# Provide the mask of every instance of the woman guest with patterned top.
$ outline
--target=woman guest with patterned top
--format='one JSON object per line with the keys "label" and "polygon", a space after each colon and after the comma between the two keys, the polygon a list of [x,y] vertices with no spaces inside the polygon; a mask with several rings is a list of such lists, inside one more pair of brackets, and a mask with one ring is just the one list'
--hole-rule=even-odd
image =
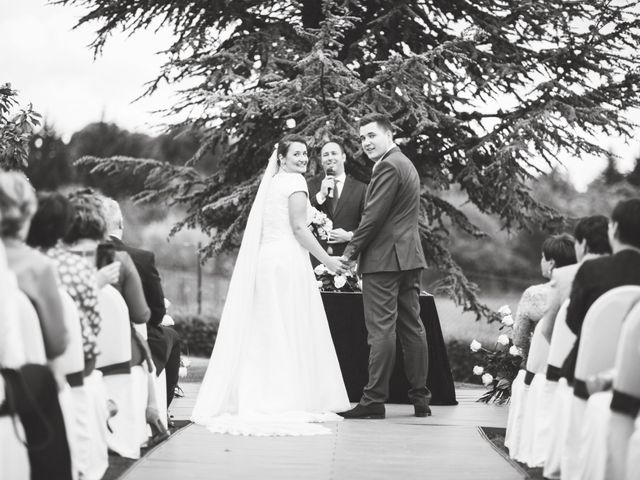
{"label": "woman guest with patterned top", "polygon": [[[514,326],[514,334],[513,343],[522,351],[523,361],[525,366],[532,334],[536,324],[543,316],[547,308],[550,290],[550,282],[540,284],[532,285],[524,291],[517,308]],[[576,260],[573,237],[567,234],[552,235],[545,240],[542,246],[542,253],[540,263],[541,275],[550,280],[553,269],[576,263]]]}
{"label": "woman guest with patterned top", "polygon": [[[95,367],[96,358],[99,353],[97,345],[97,336],[100,331],[101,318],[99,313],[97,295],[98,291],[97,274],[96,268],[84,258],[68,251],[61,240],[68,228],[71,219],[72,209],[68,199],[60,193],[47,192],[38,194],[38,209],[33,217],[27,240],[27,244],[42,251],[54,261],[64,290],[68,293],[77,307],[80,318],[84,352],[85,367],[84,376],[88,376]],[[104,273],[100,277],[106,277]]]}

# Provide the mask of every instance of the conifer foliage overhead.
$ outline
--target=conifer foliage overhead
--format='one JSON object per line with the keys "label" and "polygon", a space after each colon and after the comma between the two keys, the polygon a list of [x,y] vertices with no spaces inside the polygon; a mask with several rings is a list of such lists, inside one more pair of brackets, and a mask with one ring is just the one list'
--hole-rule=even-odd
{"label": "conifer foliage overhead", "polygon": [[[455,207],[437,195],[456,182],[481,211],[499,216],[505,228],[558,225],[555,212],[532,198],[525,182],[545,163],[553,166],[562,152],[578,157],[607,154],[593,134],[631,134],[632,125],[623,117],[626,110],[639,106],[640,22],[638,1],[590,0],[579,1],[465,0],[311,0],[289,1],[230,0],[62,0],[58,3],[84,5],[89,13],[78,23],[98,25],[94,48],[98,54],[112,32],[164,27],[174,30],[175,42],[166,53],[167,63],[146,92],[150,94],[163,82],[188,81],[180,102],[168,109],[189,118],[174,128],[196,130],[201,136],[201,149],[184,168],[148,160],[84,158],[83,162],[105,171],[132,168],[148,171],[147,188],[138,199],[182,203],[190,209],[184,224],[202,227],[213,235],[208,253],[237,245],[260,174],[278,138],[290,131],[318,141],[329,134],[343,137],[348,145],[351,171],[366,179],[369,168],[360,150],[355,127],[358,118],[372,111],[387,113],[397,128],[395,135],[402,148],[419,170],[423,183],[421,233],[430,265],[446,273],[438,286],[467,308],[490,316],[490,312],[478,303],[474,289],[449,255],[446,242],[451,230],[480,237],[484,235]],[[210,151],[220,152],[220,169],[209,176],[198,173],[198,158]]]}

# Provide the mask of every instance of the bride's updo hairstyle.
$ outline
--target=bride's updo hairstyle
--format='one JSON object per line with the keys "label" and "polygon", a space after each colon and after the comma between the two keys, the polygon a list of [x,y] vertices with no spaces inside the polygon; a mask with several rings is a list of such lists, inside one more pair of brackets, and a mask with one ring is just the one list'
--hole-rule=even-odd
{"label": "bride's updo hairstyle", "polygon": [[294,134],[285,135],[278,143],[277,154],[278,155],[277,164],[279,168],[281,165],[280,157],[285,157],[288,153],[290,146],[294,143],[299,143],[303,144],[308,148],[307,142],[305,138],[300,135]]}

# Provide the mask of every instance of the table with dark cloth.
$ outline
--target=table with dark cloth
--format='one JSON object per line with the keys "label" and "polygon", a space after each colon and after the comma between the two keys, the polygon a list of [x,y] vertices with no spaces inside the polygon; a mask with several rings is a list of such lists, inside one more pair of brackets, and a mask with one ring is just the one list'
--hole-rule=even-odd
{"label": "table with dark cloth", "polygon": [[[368,365],[369,349],[365,324],[362,297],[362,293],[322,292],[322,298],[327,315],[331,333],[350,401],[358,403],[368,379]],[[446,349],[433,295],[420,295],[420,316],[425,328],[429,352],[429,369],[427,384],[432,394],[431,405],[457,405],[455,390]],[[398,340],[396,362],[390,383],[390,389],[388,403],[403,404],[409,403],[408,394],[409,385],[405,375],[401,347]]]}

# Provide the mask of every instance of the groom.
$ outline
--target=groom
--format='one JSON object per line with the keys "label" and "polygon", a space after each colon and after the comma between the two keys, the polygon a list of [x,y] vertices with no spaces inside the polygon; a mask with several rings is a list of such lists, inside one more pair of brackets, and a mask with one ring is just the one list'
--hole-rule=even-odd
{"label": "groom", "polygon": [[363,277],[363,296],[365,319],[370,349],[369,364],[369,379],[359,404],[349,411],[340,413],[345,419],[385,418],[384,403],[388,396],[389,384],[396,356],[396,333],[399,337],[403,351],[406,374],[410,384],[409,397],[414,405],[414,412],[417,417],[431,416],[429,405],[430,393],[426,386],[428,367],[428,350],[424,328],[420,319],[419,293],[421,272],[426,265],[418,228],[420,208],[420,180],[416,168],[394,143],[391,122],[383,115],[375,113],[363,117],[359,122],[360,138],[364,152],[374,164],[371,181],[368,187],[362,219],[343,255],[347,261],[355,261],[359,255],[359,271]]}

